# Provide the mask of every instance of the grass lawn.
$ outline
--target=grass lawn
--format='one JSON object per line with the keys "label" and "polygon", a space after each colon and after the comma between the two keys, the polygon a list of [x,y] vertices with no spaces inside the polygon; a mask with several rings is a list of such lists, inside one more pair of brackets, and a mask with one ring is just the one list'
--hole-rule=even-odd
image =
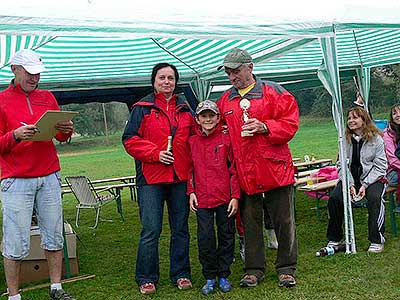
{"label": "grass lawn", "polygon": [[[129,190],[124,190],[122,195],[125,222],[120,221],[114,203],[102,208],[102,215],[106,218],[113,218],[115,223],[101,222],[96,230],[92,230],[85,226],[94,220],[94,213],[84,212],[81,217],[82,226],[75,229],[79,237],[78,245],[80,274],[96,274],[95,279],[80,281],[63,286],[80,300],[109,299],[203,299],[331,299],[400,299],[400,238],[391,236],[389,219],[387,217],[387,242],[383,254],[369,254],[365,251],[369,245],[367,238],[367,209],[355,209],[354,220],[358,253],[354,255],[347,255],[343,253],[328,257],[316,257],[315,252],[326,243],[325,235],[327,223],[326,211],[322,215],[321,221],[317,221],[314,199],[297,192],[297,232],[299,244],[299,258],[297,276],[298,286],[291,290],[279,288],[273,264],[277,253],[273,250],[267,250],[267,272],[265,280],[256,288],[242,289],[238,287],[243,267],[237,252],[230,278],[234,287],[233,291],[227,294],[218,293],[205,297],[198,292],[204,281],[197,255],[195,216],[191,214],[190,219],[192,272],[194,288],[188,291],[179,291],[170,284],[168,276],[169,262],[169,233],[168,222],[165,218],[160,244],[160,267],[161,277],[156,295],[142,297],[134,280],[135,258],[140,232],[137,203],[130,201]],[[59,150],[63,176],[83,174],[95,179],[117,176],[132,175],[134,171],[133,161],[124,151],[120,142],[120,135],[112,136],[110,145],[106,146],[98,139],[75,139],[70,145],[64,144],[57,146]],[[294,157],[300,157],[313,153],[318,158],[337,158],[337,134],[332,122],[325,120],[302,120],[300,130],[290,144]],[[74,225],[75,215],[75,201],[72,195],[67,195],[64,200],[65,219]],[[37,300],[48,299],[48,289],[44,288],[23,293],[24,299]],[[0,291],[6,291],[4,272],[0,269]]]}

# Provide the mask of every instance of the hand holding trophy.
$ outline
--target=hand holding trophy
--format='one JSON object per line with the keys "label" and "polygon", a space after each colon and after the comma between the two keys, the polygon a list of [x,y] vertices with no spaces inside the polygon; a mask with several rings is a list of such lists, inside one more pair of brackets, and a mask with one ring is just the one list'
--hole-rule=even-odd
{"label": "hand holding trophy", "polygon": [[[239,103],[240,107],[243,111],[242,119],[243,119],[244,124],[247,123],[250,117],[248,111],[251,105],[249,100],[245,98],[242,98]],[[241,135],[242,137],[253,136],[253,134],[246,130],[242,130]]]}

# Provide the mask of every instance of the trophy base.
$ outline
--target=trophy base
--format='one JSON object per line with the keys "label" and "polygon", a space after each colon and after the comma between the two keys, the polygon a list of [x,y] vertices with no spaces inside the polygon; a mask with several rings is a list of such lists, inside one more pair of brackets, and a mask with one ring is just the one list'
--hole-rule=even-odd
{"label": "trophy base", "polygon": [[247,137],[252,136],[255,134],[248,132],[250,131],[241,131],[241,136],[243,137]]}

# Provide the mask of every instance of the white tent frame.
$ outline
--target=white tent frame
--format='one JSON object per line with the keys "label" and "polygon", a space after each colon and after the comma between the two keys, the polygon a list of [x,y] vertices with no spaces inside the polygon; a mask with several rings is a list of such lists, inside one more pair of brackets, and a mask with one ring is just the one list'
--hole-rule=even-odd
{"label": "white tent frame", "polygon": [[[258,40],[280,38],[289,41],[274,49],[253,53],[255,62],[263,62],[272,60],[319,39],[324,62],[318,72],[318,77],[332,96],[332,113],[338,133],[339,153],[339,160],[343,170],[348,170],[345,150],[343,109],[341,96],[337,44],[337,32],[353,30],[357,28],[384,30],[400,30],[400,24],[337,23],[326,22],[291,23],[267,25],[261,22],[235,25],[230,23],[214,21],[210,24],[197,21],[172,22],[136,21],[118,21],[83,19],[66,19],[4,15],[0,16],[0,34],[36,35],[53,36],[77,35],[82,36],[121,36],[133,38],[144,37],[154,38],[159,37],[185,38],[244,39],[251,37]],[[346,253],[356,253],[351,203],[349,192],[349,176],[348,172],[342,172],[343,193],[345,213]],[[210,96],[211,85],[223,76],[214,69],[204,73],[194,73],[189,81],[195,93],[199,99],[206,99]],[[364,101],[368,104],[370,81],[370,68],[374,66],[374,62],[364,64],[359,51],[360,64],[356,67],[350,66],[357,69],[357,79]],[[400,62],[400,50],[398,56],[387,61],[391,63]],[[377,61],[375,65],[382,64],[382,61]]]}

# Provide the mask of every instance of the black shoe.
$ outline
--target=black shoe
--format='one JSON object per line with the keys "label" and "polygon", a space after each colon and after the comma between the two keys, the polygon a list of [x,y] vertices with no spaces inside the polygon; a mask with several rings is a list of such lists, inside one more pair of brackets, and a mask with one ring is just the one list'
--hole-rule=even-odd
{"label": "black shoe", "polygon": [[62,289],[56,290],[57,289],[52,289],[50,292],[50,300],[77,300],[74,297],[67,293]]}

